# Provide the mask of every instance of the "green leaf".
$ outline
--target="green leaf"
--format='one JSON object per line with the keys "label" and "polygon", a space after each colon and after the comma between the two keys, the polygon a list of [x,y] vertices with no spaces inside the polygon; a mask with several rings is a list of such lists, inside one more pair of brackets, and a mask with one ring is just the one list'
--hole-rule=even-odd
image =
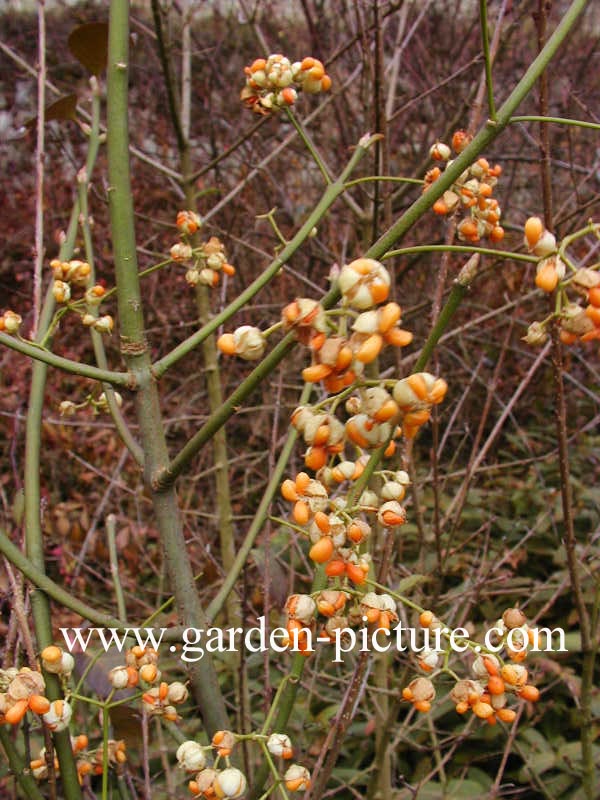
{"label": "green leaf", "polygon": [[[580,766],[582,761],[581,746],[581,741],[573,741],[562,744],[558,751],[558,766],[571,773],[574,765]],[[592,748],[594,764],[600,763],[600,747],[594,744]]]}
{"label": "green leaf", "polygon": [[420,574],[413,574],[402,579],[394,590],[395,591],[401,594],[408,592],[415,587],[429,580],[428,576]]}
{"label": "green leaf", "polygon": [[527,756],[526,765],[522,767],[519,773],[519,781],[524,783],[528,782],[530,771],[538,776],[551,769],[556,766],[556,754],[553,752],[547,752],[534,753],[533,751]]}
{"label": "green leaf", "polygon": [[73,56],[91,73],[97,76],[106,69],[108,46],[108,24],[103,22],[93,22],[81,25],[72,30],[68,38],[68,47]]}
{"label": "green leaf", "polygon": [[443,796],[446,798],[453,798],[453,800],[458,800],[463,797],[466,800],[469,798],[482,797],[482,790],[486,790],[490,788],[491,782],[489,779],[487,783],[484,787],[478,780],[473,780],[470,777],[464,780],[458,779],[452,779],[448,781],[446,794]]}
{"label": "green leaf", "polygon": [[317,715],[315,716],[315,720],[321,724],[325,728],[329,728],[332,720],[334,719],[339,710],[339,704],[330,704],[321,709]]}
{"label": "green leaf", "polygon": [[526,741],[523,744],[525,750],[532,752],[538,751],[553,752],[551,745],[543,734],[533,728],[528,728],[523,731],[521,738]]}
{"label": "green leaf", "polygon": [[475,767],[469,769],[467,777],[470,782],[477,782],[481,789],[488,790],[492,787],[492,780],[489,775],[482,770]]}

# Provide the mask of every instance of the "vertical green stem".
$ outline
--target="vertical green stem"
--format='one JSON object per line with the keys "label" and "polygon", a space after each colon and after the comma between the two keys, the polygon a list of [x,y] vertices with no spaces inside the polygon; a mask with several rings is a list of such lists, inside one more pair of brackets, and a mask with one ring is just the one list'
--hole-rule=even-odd
{"label": "vertical green stem", "polygon": [[[183,187],[188,211],[198,212],[194,184],[189,139],[191,124],[191,6],[186,6],[182,11],[182,67],[181,112],[177,103],[171,103],[172,122],[177,136]],[[222,566],[225,575],[229,574],[235,561],[236,550],[229,478],[229,464],[226,433],[224,425],[214,435],[211,441],[215,471],[217,520]],[[211,415],[224,405],[217,355],[215,333],[211,333],[202,343],[209,408]],[[237,699],[237,730],[245,730],[244,721],[248,713],[249,703],[239,679],[241,659],[240,653],[235,653],[232,668]],[[196,301],[200,326],[206,324],[211,318],[211,290],[205,284],[199,284],[196,289]],[[228,595],[226,603],[228,627],[238,627],[242,622],[242,611],[238,595],[233,592]],[[167,52],[162,48],[161,57],[168,96],[176,97],[176,90]],[[155,24],[160,25],[160,20],[155,14]]]}
{"label": "vertical green stem", "polygon": [[40,791],[36,782],[29,769],[29,765],[26,765],[17,750],[14,744],[11,736],[6,726],[2,725],[0,728],[0,743],[6,754],[13,775],[26,797],[30,800],[44,800],[44,797]]}
{"label": "vertical green stem", "polygon": [[375,733],[377,760],[375,768],[377,775],[376,796],[383,797],[390,797],[392,793],[390,746],[386,746],[385,740],[390,738],[386,726],[389,713],[389,654],[382,653],[377,655],[374,667],[374,683],[379,691],[376,695],[375,717],[376,729]]}
{"label": "vertical green stem", "polygon": [[494,97],[492,73],[492,58],[490,50],[487,10],[487,0],[479,0],[481,36],[485,65],[486,82],[488,99],[489,117],[492,121],[496,121],[496,113]]}
{"label": "vertical green stem", "polygon": [[[136,395],[136,408],[144,457],[144,477],[152,500],[155,517],[163,547],[166,567],[180,618],[185,626],[207,628],[207,620],[195,589],[191,564],[188,556],[175,489],[171,486],[162,491],[152,489],[152,476],[168,467],[169,460],[156,382],[151,373],[151,362],[145,335],[137,261],[128,149],[128,74],[129,44],[129,3],[125,0],[111,0],[109,21],[108,86],[108,164],[110,213],[117,291],[122,355],[130,371],[139,376],[140,388]],[[190,666],[190,683],[209,734],[220,728],[227,728],[227,715],[212,658],[207,654],[203,659]]]}
{"label": "vertical green stem", "polygon": [[[90,278],[92,283],[96,281],[95,272],[95,260],[89,218],[88,199],[89,183],[99,146],[100,120],[100,92],[97,80],[94,76],[91,80],[92,88],[92,122],[90,131],[88,156],[85,169],[78,174],[78,189],[81,225],[86,259],[91,268]],[[141,448],[132,436],[118,404],[113,386],[105,382],[103,388],[112,418],[120,438],[138,463],[142,466],[143,456]],[[102,335],[91,327],[90,332],[97,366],[104,370],[108,370],[108,363]],[[98,315],[97,308],[89,306],[88,310],[94,317]]]}
{"label": "vertical green stem", "polygon": [[108,747],[110,728],[110,720],[109,705],[114,693],[111,690],[102,709],[102,779],[101,794],[102,800],[108,800],[109,758],[109,751]]}
{"label": "vertical green stem", "polygon": [[[38,570],[45,574],[44,546],[41,524],[41,513],[42,505],[40,479],[41,449],[41,435],[45,388],[48,366],[39,360],[33,363],[26,426],[24,490],[25,496],[25,543],[27,557]],[[82,797],[68,730],[53,735],[54,745],[59,762],[65,796],[66,800],[78,800]],[[40,650],[53,642],[53,631],[49,597],[39,589],[31,591],[31,607],[37,643]],[[42,340],[52,322],[54,307],[53,295],[49,288],[40,316],[37,329],[38,340]],[[66,239],[60,251],[60,259],[69,259],[73,251],[77,228],[78,204],[74,204]],[[51,701],[63,697],[62,689],[57,676],[46,674],[46,694]]]}
{"label": "vertical green stem", "polygon": [[120,579],[119,568],[119,562],[116,543],[116,518],[114,514],[108,514],[105,525],[106,529],[111,575],[113,580],[113,584],[117,608],[117,614],[120,619],[126,619],[126,608],[123,590]]}

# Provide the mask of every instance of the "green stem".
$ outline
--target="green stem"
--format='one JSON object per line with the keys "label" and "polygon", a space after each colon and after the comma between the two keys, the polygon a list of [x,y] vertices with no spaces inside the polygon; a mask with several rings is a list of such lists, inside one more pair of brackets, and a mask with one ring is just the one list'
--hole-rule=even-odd
{"label": "green stem", "polygon": [[261,734],[266,735],[270,729],[270,725],[275,712],[279,703],[279,700],[284,689],[289,679],[288,674],[282,678],[272,702],[264,723],[261,729]]}
{"label": "green stem", "polygon": [[[275,696],[278,701],[278,712],[272,728],[274,732],[284,732],[293,709],[300,681],[307,658],[301,654],[294,654],[291,668],[285,679],[285,685],[282,691]],[[269,766],[265,762],[259,769],[254,779],[253,787],[249,793],[248,800],[257,800],[261,793],[264,784],[269,774]],[[321,569],[316,575],[310,592],[322,590],[326,584],[324,573]]]}
{"label": "green stem", "polygon": [[375,737],[375,748],[376,752],[375,769],[377,776],[377,790],[382,797],[388,797],[392,795],[392,767],[388,733],[385,728],[389,713],[390,698],[389,671],[390,657],[388,653],[380,653],[375,657],[374,672],[374,684],[378,691],[376,695],[374,712],[376,728]]}
{"label": "green stem", "polygon": [[[217,520],[221,559],[224,575],[230,572],[235,561],[236,547],[230,486],[229,462],[225,426],[215,432],[212,441],[213,459],[215,470],[215,480]],[[172,109],[173,125],[182,130],[182,136],[178,138],[181,172],[187,208],[198,213],[189,144],[187,138],[191,125],[190,113],[191,105],[191,83],[183,80],[181,109],[186,109],[185,115],[179,116],[175,105]],[[210,414],[217,412],[223,406],[223,396],[215,336],[214,332],[203,341],[202,348]],[[238,651],[234,655],[231,667],[233,671],[238,710],[236,724],[238,730],[246,730],[246,720],[249,716],[249,699],[245,695],[243,682],[240,678],[241,655]],[[196,303],[200,325],[209,322],[211,317],[211,289],[200,283],[196,289]],[[242,624],[242,607],[237,594],[231,593],[227,599],[226,605],[228,626],[235,628]],[[191,75],[190,14],[184,14],[184,45],[182,55],[183,72]],[[171,93],[175,96],[175,86],[169,70],[169,62],[165,55],[164,73],[167,86],[171,85]]]}
{"label": "green stem", "polygon": [[[92,96],[92,126],[89,140],[90,152],[85,170],[79,174],[79,193],[80,216],[86,259],[91,268],[90,283],[95,283],[95,260],[89,220],[90,217],[88,207],[89,175],[88,170],[94,162],[90,158],[90,154],[94,153],[94,160],[99,146],[99,138],[100,96],[97,87]],[[131,433],[118,404],[113,387],[108,383],[104,383],[103,388],[107,401],[110,413],[118,433],[121,439],[138,464],[143,466],[143,452]],[[100,369],[107,370],[108,364],[102,335],[92,328],[90,331],[96,362]],[[90,314],[97,317],[97,308],[93,307],[87,309]],[[94,77],[93,82],[98,83]]]}
{"label": "green stem", "polygon": [[108,712],[108,706],[113,693],[112,690],[107,698],[102,719],[102,744],[103,748],[102,753],[102,783],[101,794],[102,800],[107,800],[108,796],[108,784],[109,770],[108,745],[109,735],[110,715]]}
{"label": "green stem", "polygon": [[312,157],[328,185],[332,185],[332,180],[328,170],[311,138],[290,107],[285,108],[286,113]]}
{"label": "green stem", "polygon": [[278,787],[280,793],[283,800],[289,800],[289,796],[283,784],[279,773],[274,763],[271,755],[264,741],[261,741],[260,744],[263,756],[274,779]]}
{"label": "green stem", "polygon": [[[140,389],[136,396],[136,410],[144,456],[144,478],[150,492],[168,573],[180,618],[186,627],[207,627],[207,620],[195,588],[193,572],[187,552],[175,490],[171,485],[164,491],[154,491],[153,476],[165,469],[169,460],[156,382],[151,376],[151,360],[145,336],[137,259],[128,152],[128,70],[129,48],[129,3],[125,0],[111,0],[109,20],[108,91],[108,165],[110,212],[121,337],[121,353],[128,367],[140,380]],[[226,707],[219,685],[213,659],[208,656],[191,665],[189,670],[191,686],[208,733],[228,727]]]}
{"label": "green stem", "polygon": [[222,403],[221,407],[211,414],[207,421],[180,450],[163,471],[155,475],[153,486],[158,490],[162,490],[171,485],[205,444],[209,442],[230,417],[238,410],[248,396],[265,381],[268,376],[291,350],[295,344],[295,337],[291,332],[275,347],[229,397]]}
{"label": "green stem", "polygon": [[[140,270],[138,274],[140,278],[145,277],[174,263],[170,257],[143,270]],[[116,294],[117,288],[113,287],[108,289],[103,296],[102,301],[104,302],[112,296]]]}
{"label": "green stem", "polygon": [[[42,568],[37,567],[32,556],[28,558],[8,537],[4,531],[0,529],[0,552],[40,591],[33,594],[43,593],[65,607],[74,611],[84,618],[100,626],[124,628],[128,626],[127,622],[113,618],[100,612],[96,608],[79,601],[47,576]],[[50,637],[46,644],[52,643]]]}
{"label": "green stem", "polygon": [[[135,625],[125,620],[116,618],[102,613],[95,608],[79,600],[49,578],[43,571],[36,568],[33,564],[8,537],[5,532],[0,528],[0,552],[37,588],[53,600],[78,614],[83,618],[101,627],[115,628],[121,631],[135,628]],[[176,626],[165,631],[162,642],[181,641],[182,628]],[[148,627],[158,614],[163,612],[173,602],[173,598],[169,598],[166,602],[144,621],[141,627]]]}
{"label": "green stem", "polygon": [[126,609],[123,591],[121,584],[119,572],[119,562],[116,544],[116,518],[114,514],[109,514],[106,519],[106,528],[111,575],[113,580],[114,591],[117,605],[117,613],[121,619],[126,619]]}
{"label": "green stem", "polygon": [[24,794],[30,800],[45,800],[38,787],[36,780],[32,775],[28,764],[25,763],[16,748],[8,731],[6,725],[0,726],[0,742],[6,754],[10,767],[11,771]]}
{"label": "green stem", "polygon": [[414,178],[391,176],[375,175],[373,176],[366,176],[354,179],[346,182],[345,187],[347,189],[363,183],[376,182],[389,182],[407,184],[423,185],[424,181],[422,179]]}
{"label": "green stem", "polygon": [[[42,506],[40,479],[41,451],[41,435],[47,372],[47,365],[37,359],[32,370],[26,426],[24,491],[25,497],[25,546],[28,560],[40,573],[45,574],[44,540],[41,525],[40,510]],[[71,747],[69,730],[53,734],[53,742],[59,762],[65,800],[80,800],[82,796],[76,766]],[[48,594],[38,589],[31,591],[31,608],[37,644],[40,650],[52,643],[53,635],[51,610]],[[61,261],[72,256],[77,229],[78,204],[75,203],[69,224],[66,239],[60,251]],[[38,326],[38,337],[43,338],[52,321],[54,309],[54,300],[50,286],[43,305]],[[46,695],[51,701],[63,698],[61,683],[55,675],[46,674]]]}
{"label": "green stem", "polygon": [[480,19],[481,35],[485,65],[486,83],[488,100],[489,116],[492,121],[496,121],[496,114],[493,87],[492,70],[492,59],[490,51],[487,11],[487,0],[479,0]]}
{"label": "green stem", "polygon": [[524,115],[522,116],[513,116],[509,121],[510,124],[524,122],[536,122],[560,124],[585,128],[596,130],[600,130],[600,124],[591,122],[567,118],[549,116],[529,115]]}
{"label": "green stem", "polygon": [[439,340],[448,326],[451,319],[454,315],[468,290],[468,285],[464,285],[456,281],[453,286],[446,302],[442,309],[434,327],[431,332],[422,349],[413,371],[418,372],[422,371],[427,364]]}
{"label": "green stem", "polygon": [[135,379],[126,373],[117,372],[100,369],[96,367],[71,360],[57,355],[35,343],[11,336],[5,333],[0,333],[0,342],[10,348],[46,365],[53,366],[68,373],[130,389],[135,389]]}
{"label": "green stem", "polygon": [[[181,121],[179,110],[180,105],[179,98],[176,91],[176,83],[173,77],[171,61],[168,54],[168,48],[165,42],[161,15],[163,13],[158,0],[152,0],[151,5],[157,41],[159,56],[164,75],[169,109],[169,116],[174,128],[177,141],[177,145],[180,152],[187,149],[188,145]],[[182,174],[182,179],[185,183],[186,176]]]}
{"label": "green stem", "polygon": [[287,244],[287,240],[284,236],[279,227],[275,219],[275,213],[277,209],[274,208],[264,214],[256,215],[256,219],[264,219],[268,221],[272,228],[281,245],[285,246]]}
{"label": "green stem", "polygon": [[595,767],[593,749],[593,719],[592,702],[593,676],[591,672],[594,662],[597,645],[594,641],[590,615],[587,609],[577,550],[577,542],[574,523],[574,513],[567,430],[567,409],[563,376],[562,346],[559,337],[558,328],[555,324],[552,329],[552,354],[555,394],[555,418],[558,441],[560,485],[564,532],[564,545],[572,594],[579,619],[585,681],[582,676],[579,711],[581,728],[582,780],[584,796],[589,800],[595,797]]}
{"label": "green stem", "polygon": [[[250,553],[257,536],[263,528],[271,504],[278,490],[297,438],[297,431],[291,427],[288,435],[256,513],[244,540],[238,549],[235,560],[226,576],[222,586],[217,594],[208,606],[206,613],[208,619],[212,623],[221,610],[229,594],[233,589]],[[299,404],[307,403],[312,387],[308,384],[304,389],[300,398]]]}
{"label": "green stem", "polygon": [[505,258],[515,261],[520,261],[532,263],[537,263],[540,258],[525,254],[482,247],[478,247],[462,245],[447,245],[423,245],[396,249],[388,252],[380,259],[384,261],[390,258],[406,255],[433,252],[452,252],[457,253],[489,255],[499,258]]}
{"label": "green stem", "polygon": [[92,102],[91,125],[88,143],[88,148],[85,171],[87,181],[92,173],[97,157],[100,145],[100,119],[101,97],[100,86],[95,75],[90,80],[90,84],[92,91]]}

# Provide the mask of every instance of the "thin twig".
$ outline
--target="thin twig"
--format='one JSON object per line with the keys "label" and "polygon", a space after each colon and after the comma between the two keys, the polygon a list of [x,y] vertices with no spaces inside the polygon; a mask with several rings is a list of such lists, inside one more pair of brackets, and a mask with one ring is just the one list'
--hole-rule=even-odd
{"label": "thin twig", "polygon": [[44,251],[43,239],[44,217],[44,156],[45,112],[46,53],[45,0],[38,0],[38,57],[37,80],[37,118],[36,141],[36,183],[35,226],[35,254],[33,284],[33,321],[30,335],[32,339],[36,339],[42,300],[42,282]]}

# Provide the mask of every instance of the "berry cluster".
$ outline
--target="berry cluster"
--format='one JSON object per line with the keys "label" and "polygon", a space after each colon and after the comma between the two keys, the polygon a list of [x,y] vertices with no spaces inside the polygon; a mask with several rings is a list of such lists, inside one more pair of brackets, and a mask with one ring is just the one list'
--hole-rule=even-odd
{"label": "berry cluster", "polygon": [[[180,745],[176,754],[179,767],[189,773],[195,773],[193,778],[188,782],[188,788],[194,797],[215,798],[234,800],[243,796],[247,788],[247,779],[242,771],[229,765],[229,758],[237,742],[242,738],[255,740],[269,755],[288,760],[294,755],[290,738],[285,734],[273,733],[269,736],[261,734],[251,734],[242,736],[227,730],[220,730],[214,734],[211,745],[203,746],[192,740],[187,740]],[[286,769],[281,779],[287,790],[292,791],[307,790],[310,786],[310,774],[306,768],[298,764],[293,764]],[[216,755],[212,766],[208,766],[207,757],[212,751]],[[225,760],[225,768],[220,768],[221,758]]]}
{"label": "berry cluster", "polygon": [[13,667],[6,670],[0,670],[0,724],[18,725],[23,719],[28,710],[43,717],[50,712],[52,704],[44,694],[45,688],[45,682],[41,672],[24,667],[18,669]]}
{"label": "berry cluster", "polygon": [[[129,688],[142,687],[141,700],[148,715],[161,717],[170,722],[176,722],[180,719],[175,708],[188,700],[188,691],[185,685],[178,681],[167,683],[161,680],[161,673],[158,667],[158,652],[151,647],[143,648],[138,645],[126,651],[123,664],[112,669],[107,676],[114,691]],[[6,708],[2,721],[15,723],[21,720],[28,708],[42,715],[42,720],[51,731],[65,730],[69,725],[72,714],[71,704],[64,698],[51,703],[41,693],[44,688],[44,680],[41,673],[22,668],[13,677],[11,671],[4,673],[7,679],[12,677],[5,694],[0,696],[0,704]],[[77,759],[77,770],[80,781],[87,775],[102,775],[105,749],[101,746],[89,751],[87,736],[81,735],[72,739],[73,751]],[[45,671],[57,675],[65,682],[69,679],[74,666],[73,656],[57,645],[49,645],[40,654],[41,665]],[[126,761],[124,741],[108,740],[108,762],[110,767],[117,767]],[[49,776],[45,749],[30,764],[34,775],[41,780]]]}
{"label": "berry cluster", "polygon": [[[492,195],[502,168],[498,165],[491,166],[485,158],[480,158],[463,172],[450,189],[446,190],[442,196],[433,205],[434,212],[440,215],[448,215],[460,207],[470,214],[458,222],[457,231],[459,240],[477,244],[484,236],[496,243],[504,239],[504,229],[499,225],[501,210],[498,202]],[[437,142],[430,148],[430,156],[438,164],[426,173],[424,192],[442,175],[441,163],[451,164],[451,147],[441,142]],[[458,154],[467,146],[471,137],[463,131],[456,131],[452,139],[452,149]]]}
{"label": "berry cluster", "polygon": [[246,76],[246,84],[241,92],[240,98],[246,107],[259,114],[265,116],[275,113],[284,106],[293,106],[300,90],[310,94],[316,94],[331,88],[331,78],[326,74],[323,64],[317,59],[308,56],[300,62],[292,62],[282,54],[270,54],[267,59],[259,58],[244,69]]}
{"label": "berry cluster", "polygon": [[[402,691],[402,698],[411,703],[416,711],[427,713],[436,697],[436,689],[431,678],[447,673],[456,680],[449,697],[460,715],[469,711],[489,724],[494,724],[499,720],[506,723],[512,723],[516,717],[515,709],[507,707],[511,696],[532,702],[538,701],[540,695],[539,690],[528,682],[528,670],[520,663],[527,657],[527,648],[534,640],[533,631],[529,630],[524,613],[519,608],[508,608],[494,626],[494,652],[483,652],[484,648],[470,640],[464,640],[464,649],[472,649],[475,654],[471,667],[472,678],[459,679],[447,665],[450,650],[425,648],[419,653],[418,664],[422,671],[432,674],[428,677],[420,676],[412,680]],[[424,629],[446,635],[447,628],[430,611],[423,611],[418,620]]]}
{"label": "berry cluster", "polygon": [[[312,363],[301,371],[306,383],[320,383],[328,396],[315,405],[303,405],[294,411],[290,420],[307,446],[304,456],[305,467],[315,473],[314,478],[304,471],[284,480],[280,489],[285,500],[293,504],[294,526],[310,540],[309,559],[324,566],[326,575],[333,583],[326,600],[295,594],[286,605],[288,635],[299,636],[299,649],[308,651],[301,623],[311,621],[316,610],[329,607],[334,619],[324,623],[327,632],[346,619],[339,613],[355,587],[365,585],[371,566],[371,557],[364,546],[372,531],[367,515],[387,529],[403,525],[408,517],[402,504],[410,478],[404,470],[380,470],[378,492],[365,488],[355,493],[354,486],[363,473],[371,451],[382,447],[387,458],[395,453],[395,439],[401,435],[410,440],[429,419],[433,406],[442,402],[448,387],[444,380],[423,371],[399,380],[367,380],[364,369],[388,346],[404,347],[412,341],[412,333],[401,328],[401,307],[388,299],[391,275],[379,261],[361,257],[342,267],[336,277],[342,300],[338,307],[327,311],[315,299],[297,298],[283,309],[281,321],[264,332],[247,325],[222,335],[216,344],[223,353],[236,354],[249,360],[262,357],[267,337],[279,327],[291,333],[311,351]],[[393,600],[369,594],[367,618],[393,613]],[[337,411],[342,403],[348,417],[344,421]],[[362,601],[357,595],[357,610]]]}
{"label": "berry cluster", "polygon": [[[90,264],[81,260],[62,261],[55,259],[50,262],[54,278],[52,290],[55,301],[78,313],[83,324],[101,333],[111,333],[114,326],[114,319],[109,315],[98,316],[91,311],[99,306],[106,292],[104,286],[100,284],[90,285],[91,269]],[[83,297],[72,303],[73,288],[81,288],[85,289]]]}
{"label": "berry cluster", "polygon": [[199,246],[193,246],[189,238],[200,230],[202,223],[201,218],[193,211],[179,211],[176,218],[176,224],[180,234],[181,240],[172,246],[170,250],[171,259],[176,262],[188,265],[185,277],[187,282],[191,287],[201,284],[215,288],[219,283],[221,273],[230,276],[235,275],[235,268],[227,262],[224,245],[217,237],[213,236]]}
{"label": "berry cluster", "polygon": [[[76,767],[79,780],[81,784],[86,775],[102,775],[105,749],[102,745],[93,749],[88,749],[89,741],[86,734],[71,737],[71,744],[73,753],[76,758]],[[109,739],[106,748],[108,764],[110,768],[117,768],[127,761],[125,741]],[[46,752],[46,747],[40,749],[38,756],[30,761],[30,768],[34,777],[40,781],[49,778],[49,770]],[[54,756],[54,772],[59,775],[59,760]]]}
{"label": "berry cluster", "polygon": [[[54,733],[68,729],[72,716],[72,707],[66,699],[49,700],[45,695],[45,679],[40,671],[24,667],[0,670],[0,724],[18,725],[29,711],[39,715],[46,728]],[[103,769],[103,747],[88,751],[88,737],[84,734],[71,738],[73,752],[77,757],[77,771],[80,783],[87,774],[101,774]],[[74,666],[73,656],[53,644],[44,648],[40,655],[41,665],[46,672],[59,676],[63,681],[68,681]],[[39,780],[47,779],[49,772],[49,765],[46,749],[42,748],[36,757],[30,761],[30,768],[34,777]],[[109,760],[110,765],[122,764],[126,759],[124,742],[110,740],[108,744]],[[59,767],[58,760],[54,758],[54,769],[57,774]]]}
{"label": "berry cluster", "polygon": [[162,674],[158,667],[158,652],[151,647],[143,648],[138,645],[128,650],[125,655],[125,663],[110,670],[109,679],[114,689],[135,688],[141,683],[149,687],[142,693],[142,701],[146,712],[151,716],[161,717],[170,722],[177,722],[180,718],[175,707],[184,703],[187,699],[189,694],[185,685],[179,681],[168,683],[161,680]]}
{"label": "berry cluster", "polygon": [[[350,562],[345,571],[345,589],[328,589],[320,591],[313,596],[302,594],[291,595],[287,600],[284,609],[287,615],[286,623],[287,639],[281,642],[307,656],[312,654],[311,644],[313,632],[317,632],[319,642],[332,641],[338,636],[344,637],[351,628],[360,628],[366,623],[371,634],[380,630],[389,631],[392,624],[398,621],[395,600],[388,594],[378,594],[374,592],[361,593],[352,586],[365,583],[367,572],[354,562]],[[341,574],[334,574],[330,570],[329,577],[341,578]],[[366,558],[365,563],[371,563]]]}
{"label": "berry cluster", "polygon": [[[548,327],[556,319],[560,327],[560,339],[564,344],[571,345],[578,341],[586,342],[600,339],[600,263],[589,267],[578,267],[570,262],[565,251],[568,244],[568,239],[559,246],[554,235],[546,229],[542,220],[538,217],[529,217],[524,225],[524,244],[532,254],[539,258],[536,267],[535,285],[547,294],[557,292],[556,310],[544,320],[531,323],[524,338],[528,344],[539,345],[547,341],[549,335]],[[591,225],[581,233],[598,233],[598,225]],[[572,235],[569,239],[579,238],[579,232]]]}

